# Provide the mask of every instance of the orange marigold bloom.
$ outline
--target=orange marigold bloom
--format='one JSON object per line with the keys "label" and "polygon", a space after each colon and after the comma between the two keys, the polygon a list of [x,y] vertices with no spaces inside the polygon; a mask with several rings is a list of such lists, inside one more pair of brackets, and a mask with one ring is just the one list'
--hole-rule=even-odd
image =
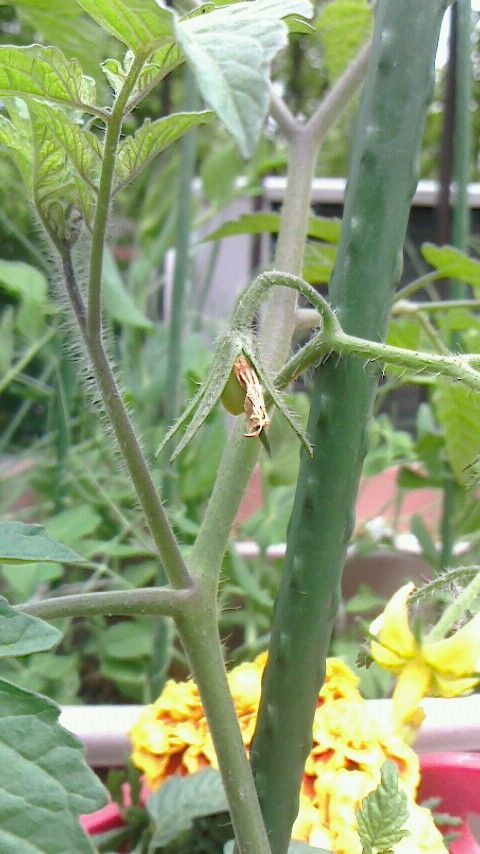
{"label": "orange marigold bloom", "polygon": [[[430,813],[415,805],[415,795],[419,780],[419,759],[393,728],[374,720],[358,690],[358,677],[339,659],[330,657],[327,661],[325,682],[320,692],[312,730],[312,748],[306,764],[300,799],[300,809],[292,831],[294,838],[339,854],[361,854],[362,849],[357,830],[356,811],[364,797],[377,787],[380,781],[380,770],[387,758],[395,761],[399,770],[400,785],[407,795],[410,807],[409,836],[393,847],[395,854],[447,853],[440,833],[435,826]],[[158,701],[146,708],[130,733],[133,744],[132,760],[144,773],[149,787],[154,790],[173,773],[188,774],[199,770],[207,765],[217,767],[216,757],[200,698],[193,679],[179,684],[169,679]],[[241,664],[229,673],[228,678],[245,746],[250,747],[254,732],[261,691],[261,679],[267,656],[264,652],[254,662]]]}

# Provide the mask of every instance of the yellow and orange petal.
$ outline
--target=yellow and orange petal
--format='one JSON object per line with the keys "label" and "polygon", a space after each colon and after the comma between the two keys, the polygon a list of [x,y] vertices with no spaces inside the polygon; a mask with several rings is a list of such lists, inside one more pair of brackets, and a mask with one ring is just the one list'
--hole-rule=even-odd
{"label": "yellow and orange petal", "polygon": [[[312,734],[312,749],[308,758],[300,798],[300,809],[294,828],[294,838],[339,854],[361,854],[355,812],[364,797],[378,785],[381,767],[386,759],[393,759],[399,768],[401,785],[413,806],[419,778],[418,758],[392,728],[381,724],[370,716],[367,706],[358,691],[358,679],[340,659],[328,659],[325,683],[320,693]],[[150,788],[155,789],[173,773],[193,773],[207,766],[217,767],[216,756],[196,687],[191,680],[184,683],[167,682],[162,697],[144,711],[131,733],[134,748],[132,758],[136,765],[143,770]],[[248,750],[253,737],[261,687],[261,678],[267,655],[262,653],[254,662],[241,665],[228,675],[244,743]],[[447,850],[437,845],[438,839],[430,814],[426,813],[418,823],[432,847],[398,848],[398,854],[411,854],[428,850],[435,854]],[[418,844],[413,836],[412,845]]]}
{"label": "yellow and orange petal", "polygon": [[428,642],[428,636],[423,646],[423,656],[426,662],[434,669],[446,677],[454,679],[461,679],[480,672],[480,614],[477,614],[462,627],[449,637],[435,642]]}
{"label": "yellow and orange petal", "polygon": [[331,657],[326,659],[326,671],[325,680],[319,694],[319,705],[335,700],[342,699],[361,700],[363,699],[358,689],[359,679],[354,672],[339,658]]}
{"label": "yellow and orange petal", "polygon": [[404,721],[411,719],[423,697],[429,693],[429,688],[431,681],[431,672],[428,666],[423,662],[421,658],[416,658],[406,663],[403,668],[399,676],[395,686],[392,698],[393,704],[393,715],[395,723],[398,727]]}
{"label": "yellow and orange petal", "polygon": [[407,601],[414,589],[413,583],[408,583],[399,589],[390,599],[381,615],[370,624],[370,634],[376,637],[377,641],[371,641],[371,655],[379,665],[387,669],[395,671],[403,666],[404,661],[415,656],[417,649],[417,644],[414,636],[410,628]]}

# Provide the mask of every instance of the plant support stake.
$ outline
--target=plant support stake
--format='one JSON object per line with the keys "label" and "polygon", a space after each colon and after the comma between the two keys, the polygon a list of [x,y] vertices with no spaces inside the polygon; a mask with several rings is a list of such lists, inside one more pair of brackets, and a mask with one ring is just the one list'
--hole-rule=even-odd
{"label": "plant support stake", "polygon": [[[299,479],[287,539],[287,556],[276,604],[268,664],[265,672],[261,705],[251,756],[256,784],[273,854],[286,853],[298,808],[298,796],[305,760],[310,748],[313,717],[323,679],[334,617],[339,604],[341,576],[347,547],[354,525],[354,508],[360,474],[368,442],[368,425],[378,379],[378,367],[351,358],[331,355],[316,369],[311,410],[307,430],[316,449],[312,460],[302,451]],[[330,286],[330,301],[346,334],[378,341],[384,337],[393,299],[393,289],[401,273],[403,247],[411,199],[417,183],[416,165],[427,107],[434,83],[434,59],[446,0],[379,0],[376,10],[376,23],[359,117],[346,198],[341,242]]]}

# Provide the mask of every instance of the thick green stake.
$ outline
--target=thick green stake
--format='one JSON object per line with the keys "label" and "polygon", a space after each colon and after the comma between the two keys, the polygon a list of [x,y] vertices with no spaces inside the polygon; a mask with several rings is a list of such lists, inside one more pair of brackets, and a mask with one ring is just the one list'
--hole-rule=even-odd
{"label": "thick green stake", "polygon": [[[312,460],[302,451],[299,480],[287,538],[287,556],[275,610],[270,650],[258,723],[251,755],[256,784],[273,854],[283,854],[287,851],[292,825],[298,811],[298,791],[311,741],[312,722],[340,593],[340,583],[347,545],[354,525],[354,507],[362,465],[367,446],[367,431],[378,378],[378,368],[353,358],[339,358],[334,354],[316,369],[308,431],[316,449]],[[378,0],[375,31],[359,118],[346,199],[342,237],[330,288],[331,303],[345,332],[377,341],[385,336],[394,288],[401,271],[403,245],[411,200],[417,180],[416,162],[420,146],[426,110],[434,83],[434,59],[446,0]]]}

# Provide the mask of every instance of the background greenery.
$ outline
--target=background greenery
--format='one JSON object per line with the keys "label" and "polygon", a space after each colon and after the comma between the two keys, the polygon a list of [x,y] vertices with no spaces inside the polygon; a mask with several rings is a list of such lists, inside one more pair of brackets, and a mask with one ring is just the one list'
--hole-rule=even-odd
{"label": "background greenery", "polygon": [[[84,567],[41,563],[21,568],[2,566],[1,589],[12,603],[39,596],[114,586],[136,587],[150,584],[156,576],[155,553],[114,450],[104,436],[88,388],[88,377],[79,384],[74,363],[81,359],[74,342],[66,347],[59,333],[65,321],[55,296],[48,256],[11,161],[0,148],[0,510],[2,517],[44,522],[50,535],[88,559]],[[186,153],[176,145],[152,164],[137,182],[119,195],[112,223],[108,260],[104,272],[104,305],[111,351],[121,376],[123,393],[141,432],[146,452],[152,455],[170,418],[171,380],[167,367],[169,342],[163,302],[165,254],[178,238],[179,161]],[[445,507],[439,531],[433,533],[418,515],[410,523],[432,573],[458,561],[478,562],[480,515],[466,467],[480,449],[480,406],[468,392],[439,384],[434,392],[417,377],[399,376],[391,369],[385,377],[381,403],[400,385],[419,385],[422,402],[412,433],[398,430],[393,419],[378,411],[364,473],[372,476],[393,465],[399,466],[398,493],[427,486],[441,490]],[[0,674],[63,703],[150,701],[167,673],[185,676],[186,664],[169,623],[163,623],[163,656],[155,663],[156,677],[152,688],[150,623],[143,619],[105,619],[64,621],[64,639],[55,652],[1,660]],[[234,532],[236,539],[254,538],[261,548],[260,558],[246,561],[231,547],[224,562],[221,629],[231,662],[248,658],[266,646],[280,563],[266,560],[263,549],[284,539],[298,470],[298,448],[287,425],[277,417],[271,428],[272,457],[262,456],[263,506]],[[276,84],[284,91],[293,110],[308,113],[354,55],[371,27],[371,11],[366,0],[336,0],[317,4],[319,15],[315,33],[296,34],[275,68]],[[193,224],[209,225],[215,214],[239,195],[259,196],[264,174],[284,174],[288,153],[271,124],[251,161],[245,162],[217,122],[196,132],[195,170],[203,179],[204,196],[187,198],[187,213]],[[0,30],[3,43],[52,42],[76,58],[109,96],[97,63],[107,56],[119,55],[119,46],[68,0],[26,2],[0,3]],[[192,543],[217,471],[227,425],[218,409],[178,461],[169,485],[171,518],[187,549]],[[467,351],[480,352],[480,323],[470,310],[458,309],[447,314],[394,316],[388,340],[400,346],[440,350],[453,340]],[[215,322],[191,310],[183,346],[179,402],[188,399],[204,376],[211,356],[208,341],[219,332]],[[346,605],[332,649],[353,660],[361,632],[357,619],[371,618],[384,601],[364,587]],[[316,167],[319,176],[345,176],[356,105],[352,104],[328,137]],[[428,115],[421,161],[421,177],[437,177],[443,117],[441,106],[445,72],[438,70],[437,97]],[[147,117],[157,117],[184,103],[183,73],[178,71],[148,97],[131,117],[132,130]],[[320,285],[327,280],[335,255],[335,238],[309,242],[304,273],[309,280]],[[479,31],[477,26],[474,61],[475,70],[471,177],[479,179]],[[358,552],[395,548],[395,525],[379,535],[366,528],[355,534]],[[446,267],[453,261],[427,249],[416,258],[419,273]],[[364,692],[372,696],[388,689],[388,681],[372,668],[362,675]],[[306,424],[309,379],[289,397],[290,406]],[[461,273],[473,289],[480,287],[480,266],[469,275],[463,261]],[[191,305],[201,306],[206,282],[192,284]],[[456,557],[455,544],[468,539],[467,551]],[[160,482],[163,461],[153,471]],[[442,291],[430,284],[429,297]],[[211,267],[217,256],[212,242]]]}

